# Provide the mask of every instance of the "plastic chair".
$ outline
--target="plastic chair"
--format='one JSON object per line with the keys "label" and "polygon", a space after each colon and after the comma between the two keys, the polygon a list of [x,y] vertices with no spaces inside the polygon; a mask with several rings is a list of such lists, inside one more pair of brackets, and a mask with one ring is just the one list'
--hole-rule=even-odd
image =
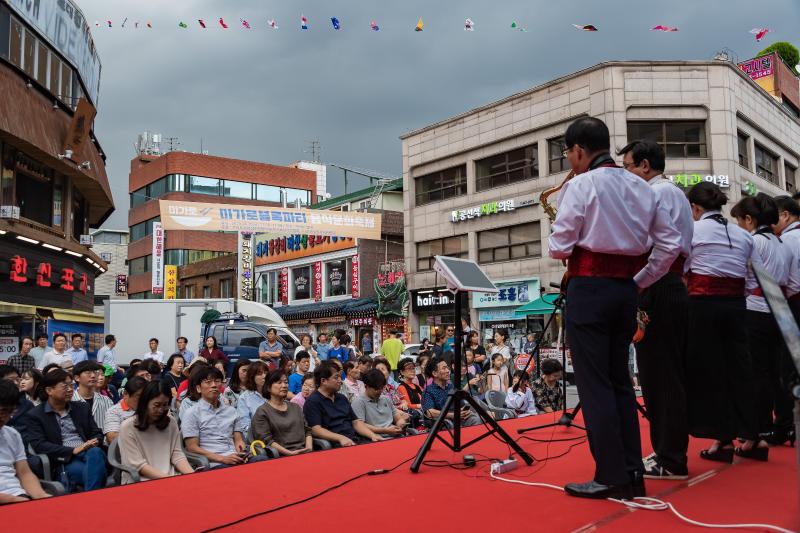
{"label": "plastic chair", "polygon": [[133,467],[122,463],[120,450],[117,438],[112,441],[108,449],[107,459],[113,470],[112,477],[116,486],[122,484],[122,472],[127,472],[134,484],[140,482],[141,478],[139,472]]}
{"label": "plastic chair", "polygon": [[314,450],[329,450],[333,448],[333,444],[329,441],[324,439],[312,438]]}
{"label": "plastic chair", "polygon": [[503,391],[488,390],[485,394],[486,403],[491,407],[495,408],[504,409],[507,407],[505,405],[506,393]]}

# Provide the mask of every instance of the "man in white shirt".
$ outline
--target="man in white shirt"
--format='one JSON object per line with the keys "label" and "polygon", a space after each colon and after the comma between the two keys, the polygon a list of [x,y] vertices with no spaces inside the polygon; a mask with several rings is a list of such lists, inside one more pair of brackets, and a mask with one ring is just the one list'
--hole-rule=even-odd
{"label": "man in white shirt", "polygon": [[79,364],[77,363],[88,360],[88,353],[83,347],[83,336],[79,333],[74,333],[71,337],[72,347],[66,351],[72,358],[73,365]]}
{"label": "man in white shirt", "polygon": [[48,343],[47,335],[43,334],[36,335],[36,346],[30,351],[30,355],[35,359],[36,368],[41,368],[43,367],[42,363],[45,353],[49,351],[47,343]]}
{"label": "man in white shirt", "polygon": [[19,391],[13,382],[6,380],[0,380],[0,505],[50,497],[42,488],[37,478],[30,469],[26,457],[25,448],[21,437],[17,430],[7,425],[18,406],[19,400]]}
{"label": "man in white shirt", "polygon": [[116,356],[115,347],[117,342],[114,335],[109,334],[105,336],[105,345],[97,351],[97,362],[103,365],[108,365],[116,372],[118,369],[116,361]]}
{"label": "man in white shirt", "polygon": [[67,342],[66,335],[59,333],[53,334],[53,349],[45,354],[42,360],[40,370],[50,364],[57,364],[66,370],[70,372],[74,364],[70,355],[66,350]]}
{"label": "man in white shirt", "polygon": [[157,338],[151,338],[149,341],[149,346],[150,350],[143,355],[142,358],[143,360],[148,359],[154,359],[160,363],[163,367],[164,361],[164,356],[163,352],[159,351],[158,348],[159,342]]}

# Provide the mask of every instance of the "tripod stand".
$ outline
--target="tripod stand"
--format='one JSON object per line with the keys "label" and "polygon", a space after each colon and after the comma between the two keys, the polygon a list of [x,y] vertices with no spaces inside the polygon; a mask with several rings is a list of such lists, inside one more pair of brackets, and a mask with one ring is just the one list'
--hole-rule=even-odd
{"label": "tripod stand", "polygon": [[[459,452],[488,436],[497,433],[507,445],[511,447],[527,465],[532,465],[533,459],[502,428],[470,394],[462,389],[461,382],[461,375],[463,331],[461,325],[461,305],[463,292],[455,290],[455,313],[454,362],[455,366],[454,387],[449,393],[446,401],[439,415],[410,468],[412,472],[417,473],[433,443],[434,439],[438,439],[454,452]],[[490,427],[489,431],[463,444],[461,436],[462,422],[461,415],[463,402],[467,403],[472,410]],[[438,434],[444,425],[449,413],[452,413],[453,430],[452,435],[452,443],[444,439]]]}

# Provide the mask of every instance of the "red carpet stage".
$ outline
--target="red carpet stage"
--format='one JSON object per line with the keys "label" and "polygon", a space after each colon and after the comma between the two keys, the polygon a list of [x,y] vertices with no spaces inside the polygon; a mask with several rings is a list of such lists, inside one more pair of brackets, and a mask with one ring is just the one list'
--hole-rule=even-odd
{"label": "red carpet stage", "polygon": [[[666,511],[630,511],[612,502],[575,499],[555,490],[511,484],[489,479],[487,461],[469,470],[424,466],[417,475],[409,472],[410,461],[388,474],[364,477],[309,502],[243,522],[224,531],[393,531],[406,533],[410,530],[438,531],[588,531],[596,527],[611,531],[657,531],[698,530]],[[200,531],[306,497],[370,469],[389,469],[414,456],[424,437],[413,438],[325,452],[158,481],[0,508],[3,531],[43,531],[65,528],[76,531],[167,531],[171,532]],[[739,459],[731,466],[700,460],[697,453],[705,443],[694,439],[690,445],[690,481],[648,481],[648,495],[673,503],[680,512],[694,520],[713,523],[766,523],[798,531],[798,478],[796,448],[772,448],[768,464]],[[559,485],[592,478],[593,466],[587,443],[583,440],[548,444],[521,439],[522,446],[539,460],[531,467],[522,466],[504,477]],[[466,451],[479,459],[508,457],[507,446],[490,436]],[[579,437],[584,433],[578,430],[557,428],[527,434],[539,439]],[[551,421],[553,414],[502,422],[508,431]],[[462,461],[438,442],[427,456],[428,461]],[[648,443],[646,421],[642,421],[643,443]],[[483,428],[469,428],[467,437]]]}

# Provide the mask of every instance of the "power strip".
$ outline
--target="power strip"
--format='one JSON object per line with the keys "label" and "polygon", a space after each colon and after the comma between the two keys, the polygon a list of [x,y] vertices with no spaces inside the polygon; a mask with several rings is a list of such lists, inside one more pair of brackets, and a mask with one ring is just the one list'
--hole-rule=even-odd
{"label": "power strip", "polygon": [[519,466],[516,459],[508,459],[501,462],[496,462],[492,463],[490,469],[492,474],[501,474],[506,473],[515,469]]}

